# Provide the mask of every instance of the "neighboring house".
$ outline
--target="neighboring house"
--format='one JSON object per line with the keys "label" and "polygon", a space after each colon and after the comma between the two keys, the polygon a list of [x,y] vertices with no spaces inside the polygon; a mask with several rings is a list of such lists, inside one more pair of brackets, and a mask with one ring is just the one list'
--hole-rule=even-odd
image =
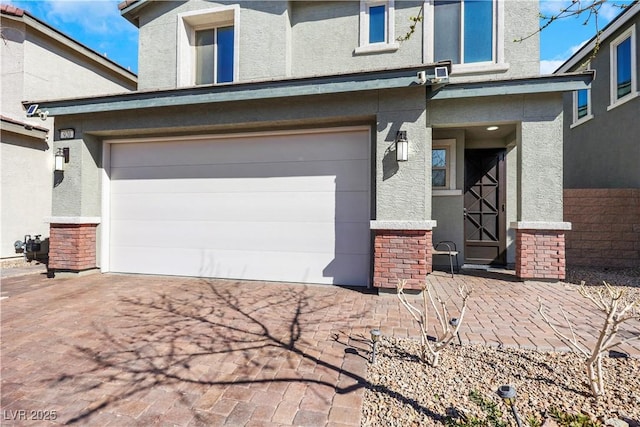
{"label": "neighboring house", "polygon": [[[466,264],[514,265],[520,278],[564,278],[564,233],[570,226],[562,220],[562,92],[587,88],[593,74],[584,73],[539,77],[539,42],[536,36],[515,44],[514,39],[537,32],[538,1],[435,2],[431,1],[313,1],[181,2],[137,0],[121,3],[121,15],[139,27],[139,91],[130,94],[39,103],[56,117],[56,129],[75,128],[75,138],[61,141],[56,131],[55,148],[69,148],[71,160],[53,197],[51,268],[56,271],[81,271],[99,266],[101,271],[335,284],[392,288],[402,279],[417,287],[432,270],[432,242],[454,240]],[[409,29],[411,15],[425,17],[407,41],[397,42]]]}
{"label": "neighboring house", "polygon": [[[574,265],[620,267],[640,267],[640,84],[638,80],[640,75],[640,3],[636,1],[624,9],[602,32],[587,43],[555,72],[562,73],[585,69],[596,70],[596,77],[590,87],[565,95],[564,138],[564,160],[565,220],[573,223],[573,230],[567,234],[567,262]],[[593,54],[597,44],[597,54]]]}
{"label": "neighboring house", "polygon": [[46,257],[46,247],[49,236],[49,225],[44,219],[51,216],[52,198],[54,153],[52,149],[54,118],[38,114],[30,118],[26,117],[22,102],[26,99],[47,99],[85,96],[130,91],[136,89],[136,75],[70,38],[21,9],[1,4],[1,60],[0,161],[1,180],[0,223],[0,261],[3,266],[23,258],[14,247],[14,242],[24,239],[24,235],[40,235],[44,245],[36,256]]}

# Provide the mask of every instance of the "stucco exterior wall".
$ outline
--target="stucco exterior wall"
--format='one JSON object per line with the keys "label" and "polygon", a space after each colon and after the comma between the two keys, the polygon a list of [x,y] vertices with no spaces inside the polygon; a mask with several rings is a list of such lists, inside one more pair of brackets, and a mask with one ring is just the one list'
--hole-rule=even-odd
{"label": "stucco exterior wall", "polygon": [[22,241],[26,234],[34,235],[38,234],[42,235],[42,239],[47,239],[49,232],[49,226],[42,221],[51,211],[51,191],[53,160],[49,146],[45,141],[3,131],[0,144],[0,167],[2,183],[0,187],[0,208],[2,215],[0,234],[0,258],[19,256],[15,251],[13,244],[17,239]]}
{"label": "stucco exterior wall", "polygon": [[[516,123],[518,131],[513,136],[501,141],[492,142],[469,140],[446,129],[437,129],[437,137],[455,137],[457,142],[457,181],[459,189],[463,189],[464,169],[464,148],[486,148],[503,146],[507,149],[506,166],[506,180],[507,264],[515,262],[515,232],[509,224],[516,221],[558,222],[562,220],[562,112],[559,94],[538,94],[540,95],[490,97],[466,99],[431,101],[428,110],[427,126],[437,127],[461,127],[486,123]],[[439,222],[434,231],[434,242],[441,240],[453,240],[464,253],[463,221],[461,215],[463,203],[462,196],[433,196],[433,219]]]}
{"label": "stucco exterior wall", "polygon": [[20,102],[15,102],[21,100],[24,86],[24,50],[25,26],[22,22],[17,22],[6,19],[2,19],[2,31],[3,39],[0,45],[0,53],[2,57],[0,64],[2,74],[2,78],[0,82],[2,92],[1,103],[1,110],[3,114],[12,117],[23,117],[24,115],[22,106]]}
{"label": "stucco exterior wall", "polygon": [[[398,49],[382,52],[359,53],[360,1],[339,1],[329,2],[295,1],[208,2],[196,0],[187,2],[155,2],[141,9],[139,24],[139,86],[140,90],[178,87],[177,63],[180,25],[178,16],[183,13],[220,8],[240,2],[238,62],[240,82],[345,73],[376,69],[403,67],[433,62],[433,58],[429,56],[431,39],[422,25],[431,25],[432,18],[417,24],[415,33],[406,41],[398,43]],[[505,1],[501,3],[500,25],[503,37],[498,44],[502,52],[503,62],[509,66],[491,67],[470,73],[453,73],[450,81],[471,81],[539,75],[539,41],[536,35],[519,44],[513,41],[535,33],[538,27],[538,2],[529,0],[515,2]],[[410,17],[420,15],[423,5],[428,6],[428,1],[395,1],[394,40],[409,32]]]}
{"label": "stucco exterior wall", "polygon": [[[566,188],[640,188],[640,144],[638,143],[640,128],[638,121],[640,114],[640,96],[609,110],[610,101],[611,74],[610,61],[610,43],[635,23],[636,27],[636,67],[640,64],[640,14],[633,19],[601,43],[599,52],[591,61],[591,69],[596,70],[596,76],[591,85],[592,119],[572,128],[573,116],[573,93],[567,93],[564,97],[564,129],[565,147],[564,184]],[[636,78],[640,78],[636,68]]]}
{"label": "stucco exterior wall", "polygon": [[[43,121],[38,116],[26,118],[22,101],[77,97],[126,92],[136,88],[133,76],[124,78],[105,66],[88,58],[64,44],[37,30],[45,25],[35,22],[25,14],[23,18],[12,19],[2,15],[3,40],[0,44],[2,73],[0,81],[2,85],[1,114],[12,119],[51,130],[45,140],[2,131],[0,146],[1,201],[0,210],[2,229],[0,237],[0,259],[20,257],[15,251],[13,241],[22,240],[25,234],[41,234],[43,239],[49,238],[49,225],[43,221],[52,214],[52,188],[54,184],[53,159],[55,151],[54,142],[54,118],[50,117]],[[67,180],[80,182],[81,178],[70,172]],[[83,212],[75,207],[61,210]]]}
{"label": "stucco exterior wall", "polygon": [[[371,150],[376,163],[371,170],[376,170],[375,187],[372,191],[375,196],[374,219],[429,220],[431,213],[431,199],[425,195],[430,182],[430,164],[427,160],[430,149],[430,132],[426,131],[424,107],[425,89],[421,87],[403,89],[361,92],[356,98],[350,94],[314,96],[311,103],[308,98],[274,99],[267,103],[259,101],[238,102],[200,106],[141,110],[134,115],[127,112],[61,117],[57,127],[75,126],[77,140],[56,142],[55,147],[70,146],[72,158],[64,173],[64,179],[54,190],[53,216],[99,216],[101,187],[100,174],[101,161],[98,148],[103,138],[119,138],[149,135],[166,136],[174,132],[197,134],[225,132],[242,132],[294,128],[365,124],[372,126],[375,138]],[[395,138],[398,130],[406,130],[410,140],[410,161],[399,163],[395,160]]]}

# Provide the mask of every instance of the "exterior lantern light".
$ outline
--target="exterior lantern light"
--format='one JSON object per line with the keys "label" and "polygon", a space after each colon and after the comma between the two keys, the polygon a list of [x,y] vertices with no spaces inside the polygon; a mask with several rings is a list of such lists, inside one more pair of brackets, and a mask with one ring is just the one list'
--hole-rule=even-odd
{"label": "exterior lantern light", "polygon": [[370,332],[371,336],[372,346],[372,356],[371,363],[375,365],[376,361],[377,345],[380,339],[381,335],[381,331],[378,329],[372,329]]}
{"label": "exterior lantern light", "polygon": [[498,396],[504,401],[505,405],[509,406],[511,409],[518,426],[518,427],[522,427],[522,422],[516,408],[515,402],[516,400],[516,390],[514,386],[508,385],[501,385],[497,391]]}
{"label": "exterior lantern light", "polygon": [[401,161],[408,161],[408,151],[409,145],[408,147],[407,132],[405,131],[398,131],[396,138],[396,160],[400,162]]}
{"label": "exterior lantern light", "polygon": [[65,163],[69,163],[69,152],[70,152],[68,147],[64,147],[66,148],[58,148],[54,158],[54,170],[57,171],[63,171],[64,169],[64,165]]}

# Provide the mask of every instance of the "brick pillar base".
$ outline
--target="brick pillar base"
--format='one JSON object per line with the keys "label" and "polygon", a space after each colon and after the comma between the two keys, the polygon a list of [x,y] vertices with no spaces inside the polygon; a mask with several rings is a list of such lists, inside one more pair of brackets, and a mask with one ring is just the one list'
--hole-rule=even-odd
{"label": "brick pillar base", "polygon": [[392,230],[376,229],[375,233],[374,248],[374,263],[373,286],[380,288],[390,288],[395,289],[399,280],[407,280],[406,289],[420,289],[426,279],[427,274],[432,273],[432,260],[431,256],[432,246],[432,230]]}
{"label": "brick pillar base", "polygon": [[565,279],[565,232],[561,230],[517,229],[516,232],[516,274],[519,278],[526,279],[544,279],[561,280]]}
{"label": "brick pillar base", "polygon": [[50,223],[50,231],[49,270],[77,272],[96,268],[96,230],[97,224],[70,224]]}

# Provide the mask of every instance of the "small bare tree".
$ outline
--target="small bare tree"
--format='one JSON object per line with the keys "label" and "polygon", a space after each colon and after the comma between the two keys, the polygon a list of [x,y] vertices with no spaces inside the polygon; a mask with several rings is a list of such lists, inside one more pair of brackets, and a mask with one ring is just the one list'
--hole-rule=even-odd
{"label": "small bare tree", "polygon": [[560,331],[557,327],[553,325],[545,312],[540,298],[538,298],[538,310],[544,320],[552,329],[555,335],[577,352],[585,357],[586,370],[592,394],[596,398],[604,394],[604,384],[602,366],[602,358],[605,353],[614,347],[639,338],[640,336],[632,336],[623,340],[616,338],[622,323],[633,319],[640,320],[640,299],[626,300],[623,291],[614,288],[608,282],[603,282],[605,288],[600,288],[595,291],[588,291],[583,280],[578,290],[579,294],[590,301],[601,311],[605,314],[605,319],[595,343],[591,349],[585,344],[578,341],[572,325],[562,307],[559,307],[568,326],[570,336]]}
{"label": "small bare tree", "polygon": [[[463,284],[458,287],[458,293],[461,298],[461,308],[456,322],[450,322],[446,304],[429,284],[422,285],[423,311],[417,308],[409,302],[404,291],[406,284],[406,280],[400,280],[397,286],[397,295],[401,303],[409,312],[420,328],[421,337],[422,359],[431,366],[436,367],[439,365],[440,351],[452,341],[457,335],[463,320],[467,305],[467,300],[471,293]],[[430,341],[428,333],[429,329],[429,305],[433,308],[437,322],[434,327],[435,331],[435,341]]]}

